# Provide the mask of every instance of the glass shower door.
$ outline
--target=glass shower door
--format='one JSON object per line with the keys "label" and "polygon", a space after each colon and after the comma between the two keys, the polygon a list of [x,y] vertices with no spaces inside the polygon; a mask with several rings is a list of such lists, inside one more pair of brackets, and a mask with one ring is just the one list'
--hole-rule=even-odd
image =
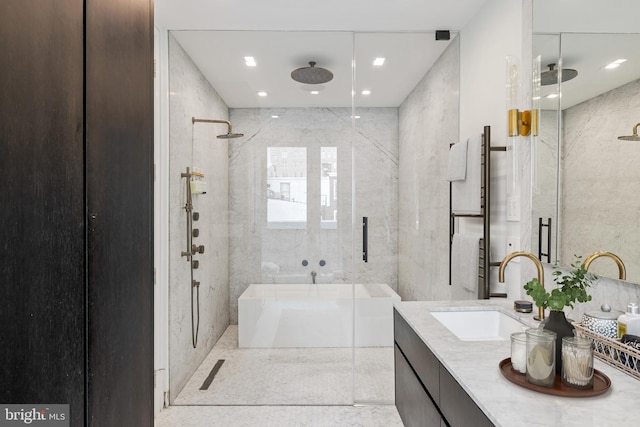
{"label": "glass shower door", "polygon": [[[271,39],[271,54],[275,57],[301,57],[299,62],[291,63],[289,71],[280,76],[291,92],[285,101],[270,100],[283,94],[271,92],[254,107],[230,107],[229,114],[234,126],[248,136],[244,142],[229,145],[230,201],[230,278],[231,324],[237,323],[238,349],[249,364],[250,387],[260,390],[242,404],[281,405],[353,405],[353,263],[352,168],[352,33],[293,33],[253,32],[242,36],[256,43]],[[328,67],[334,74],[333,80],[322,84],[302,84],[291,79],[288,73],[312,60],[317,61],[317,67]],[[322,55],[317,47],[327,43],[333,47],[330,61],[322,62]]]}
{"label": "glass shower door", "polygon": [[[351,156],[350,141],[351,125],[351,108],[312,108],[231,109],[232,121],[250,132],[255,128],[261,129],[250,144],[231,151],[231,169],[232,207],[237,196],[238,204],[247,203],[244,215],[235,215],[233,206],[231,222],[244,232],[231,235],[231,265],[238,281],[247,284],[237,298],[239,348],[264,361],[261,369],[278,378],[278,393],[265,394],[261,404],[343,405],[352,403],[352,348],[353,337],[351,181],[350,177]],[[234,190],[236,175],[239,182],[249,181],[250,193]]]}

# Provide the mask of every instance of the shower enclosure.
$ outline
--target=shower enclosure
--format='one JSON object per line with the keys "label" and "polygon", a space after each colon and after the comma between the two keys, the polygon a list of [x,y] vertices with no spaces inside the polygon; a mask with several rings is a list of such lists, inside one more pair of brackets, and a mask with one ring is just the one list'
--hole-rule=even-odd
{"label": "shower enclosure", "polygon": [[[359,34],[348,32],[172,31],[169,36],[170,198],[169,356],[171,404],[348,405],[359,403],[394,404],[392,342],[362,341],[362,323],[379,318],[358,302],[363,292],[374,304],[389,296],[382,311],[389,314],[398,284],[398,244],[399,106],[426,72],[426,67],[394,84],[375,85],[378,95],[385,95],[384,104],[369,96],[371,85],[385,77],[372,63],[381,52],[403,51],[420,57],[421,43],[434,34]],[[262,335],[260,345],[239,343],[239,300],[250,298],[250,285],[271,286],[266,311],[277,311],[272,329],[289,338],[291,326],[308,326],[321,319],[302,333],[307,344],[289,345]],[[180,257],[185,241],[184,207],[188,196],[199,216],[192,226],[198,229],[197,245],[205,246],[191,280],[190,265]],[[312,62],[333,72],[333,80],[320,84],[305,84],[292,80],[290,72]],[[187,167],[198,170],[206,182],[206,192],[188,195],[181,175]],[[188,328],[194,314],[189,310],[192,303],[199,309],[199,342],[194,349]],[[284,303],[290,294],[303,291],[317,296],[314,301],[296,298],[294,305]],[[247,312],[257,317],[253,334],[266,333],[265,319],[252,308]],[[215,137],[231,130],[227,123],[245,136],[224,141]],[[363,257],[363,217],[367,218],[368,249],[366,263]],[[256,67],[248,70],[242,58],[252,56]],[[199,282],[199,302],[193,298],[193,280]],[[206,123],[192,122],[192,117],[217,119]],[[340,297],[324,297],[330,286]],[[261,76],[257,79],[242,78],[248,72]],[[268,48],[268,56],[255,54]],[[334,340],[338,336],[347,338],[347,342]],[[279,291],[285,284],[288,294]]]}

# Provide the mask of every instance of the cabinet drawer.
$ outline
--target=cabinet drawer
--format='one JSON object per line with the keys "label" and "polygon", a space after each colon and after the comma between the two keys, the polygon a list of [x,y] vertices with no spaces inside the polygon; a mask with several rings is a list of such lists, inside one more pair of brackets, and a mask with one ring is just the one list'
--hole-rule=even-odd
{"label": "cabinet drawer", "polygon": [[460,427],[489,427],[494,425],[480,409],[459,384],[443,366],[440,366],[440,398],[439,407],[444,417],[451,426]]}
{"label": "cabinet drawer", "polygon": [[394,338],[397,345],[402,351],[410,364],[413,368],[431,396],[436,404],[440,405],[439,378],[439,361],[422,341],[399,313],[394,308]]}
{"label": "cabinet drawer", "polygon": [[416,377],[411,367],[396,344],[394,347],[395,353],[395,403],[403,423],[407,427],[439,427],[444,424],[441,416],[437,408]]}

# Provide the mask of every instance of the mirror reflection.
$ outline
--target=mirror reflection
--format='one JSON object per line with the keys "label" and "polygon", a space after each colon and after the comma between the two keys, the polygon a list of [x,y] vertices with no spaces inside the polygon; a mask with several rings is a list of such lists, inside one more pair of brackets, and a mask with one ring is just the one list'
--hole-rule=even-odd
{"label": "mirror reflection", "polygon": [[[547,250],[547,228],[538,226],[541,217],[543,222],[552,218],[550,262],[558,261],[562,265],[570,265],[575,253],[584,257],[596,251],[609,251],[620,257],[626,266],[627,280],[640,283],[640,200],[636,196],[640,183],[640,142],[631,137],[634,125],[640,121],[640,52],[637,48],[640,44],[640,34],[559,33],[559,34],[534,34],[534,61],[539,61],[541,72],[540,102],[541,112],[540,133],[535,139],[536,153],[533,204],[533,248],[540,247],[539,235],[542,235],[542,253]],[[619,278],[619,269],[615,262],[606,256],[592,262],[589,270],[601,276]],[[561,81],[545,79],[551,69],[562,77]]]}

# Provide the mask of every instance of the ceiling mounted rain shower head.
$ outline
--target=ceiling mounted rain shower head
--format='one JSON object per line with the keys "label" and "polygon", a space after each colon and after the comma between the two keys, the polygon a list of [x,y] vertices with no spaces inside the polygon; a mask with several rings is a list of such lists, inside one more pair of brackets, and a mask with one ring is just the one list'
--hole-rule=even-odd
{"label": "ceiling mounted rain shower head", "polygon": [[[543,86],[550,85],[558,83],[558,70],[554,68],[557,64],[553,63],[552,64],[548,64],[549,70],[545,71],[541,73],[541,85]],[[578,71],[574,69],[562,69],[562,82],[570,80],[574,78],[578,75]]]}
{"label": "ceiling mounted rain shower head", "polygon": [[638,127],[640,126],[640,122],[633,127],[633,135],[627,136],[619,136],[618,138],[619,140],[630,141],[640,141],[640,137],[638,134]]}
{"label": "ceiling mounted rain shower head", "polygon": [[232,130],[232,125],[230,121],[225,120],[203,119],[197,119],[194,117],[192,117],[192,124],[197,122],[208,123],[213,123],[226,124],[228,127],[228,132],[225,134],[217,135],[217,139],[229,139],[241,137],[245,135],[241,133],[234,133]]}
{"label": "ceiling mounted rain shower head", "polygon": [[296,81],[305,84],[320,84],[328,82],[333,79],[333,73],[327,69],[318,67],[315,67],[316,62],[310,61],[308,67],[299,68],[291,72],[291,78]]}

